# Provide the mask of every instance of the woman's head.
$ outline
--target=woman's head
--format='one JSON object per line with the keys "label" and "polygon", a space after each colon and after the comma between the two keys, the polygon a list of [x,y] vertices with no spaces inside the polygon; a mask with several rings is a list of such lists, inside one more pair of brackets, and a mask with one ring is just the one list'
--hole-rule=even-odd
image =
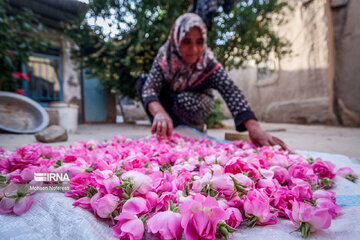
{"label": "woman's head", "polygon": [[201,58],[206,42],[207,38],[207,34],[206,25],[198,15],[190,13],[188,13],[180,16],[176,21],[170,34],[169,39],[169,43],[175,45],[177,50],[183,61],[187,64],[192,64],[196,62]]}
{"label": "woman's head", "polygon": [[215,59],[213,54],[206,44],[207,36],[207,32],[206,25],[198,15],[191,13],[186,13],[177,18],[173,27],[172,28],[167,41],[159,50],[156,60],[162,71],[165,80],[170,83],[171,87],[174,91],[181,91],[199,83],[204,77],[216,67],[221,66]]}
{"label": "woman's head", "polygon": [[180,40],[180,54],[184,62],[188,64],[194,64],[201,56],[203,52],[204,46],[204,40],[201,31],[198,27],[192,27],[189,32],[188,31],[184,38]]}

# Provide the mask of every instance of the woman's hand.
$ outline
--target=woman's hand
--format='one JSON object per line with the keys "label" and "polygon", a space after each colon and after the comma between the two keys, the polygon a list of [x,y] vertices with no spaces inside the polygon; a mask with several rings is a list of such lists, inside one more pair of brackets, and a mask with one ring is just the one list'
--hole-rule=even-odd
{"label": "woman's hand", "polygon": [[287,148],[286,144],[280,139],[269,134],[262,129],[256,120],[252,119],[251,119],[244,122],[245,126],[249,132],[249,136],[252,142],[257,146],[269,146],[280,145],[283,150],[286,150]]}
{"label": "woman's hand", "polygon": [[157,137],[159,138],[170,137],[172,136],[173,128],[173,124],[172,120],[165,110],[161,105],[159,102],[153,101],[154,102],[150,102],[148,106],[151,113],[154,117],[152,126],[151,130],[152,134],[157,133]]}
{"label": "woman's hand", "polygon": [[157,133],[157,137],[159,138],[170,137],[172,136],[173,127],[173,123],[172,120],[166,112],[158,112],[154,117],[152,128],[151,130],[152,134]]}

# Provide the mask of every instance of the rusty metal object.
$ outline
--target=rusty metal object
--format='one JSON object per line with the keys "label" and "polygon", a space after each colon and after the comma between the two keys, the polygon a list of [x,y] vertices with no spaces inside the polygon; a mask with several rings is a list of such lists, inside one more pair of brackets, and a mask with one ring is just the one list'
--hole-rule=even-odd
{"label": "rusty metal object", "polygon": [[9,92],[0,91],[0,129],[6,131],[16,133],[34,133],[42,130],[49,125],[49,117],[46,111],[41,105],[29,98],[21,95]]}

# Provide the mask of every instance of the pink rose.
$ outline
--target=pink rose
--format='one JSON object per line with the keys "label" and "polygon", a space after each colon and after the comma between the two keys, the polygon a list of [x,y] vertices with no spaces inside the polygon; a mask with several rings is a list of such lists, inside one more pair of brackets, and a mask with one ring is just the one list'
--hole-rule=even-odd
{"label": "pink rose", "polygon": [[77,206],[79,206],[84,209],[90,209],[91,207],[90,198],[87,197],[83,197],[79,199],[72,204],[72,205],[76,207]]}
{"label": "pink rose", "polygon": [[316,208],[323,209],[323,208],[328,209],[329,212],[333,219],[337,216],[337,213],[341,211],[341,207],[335,203],[335,202],[328,198],[319,198],[315,201],[316,207]]}
{"label": "pink rose", "polygon": [[117,224],[112,228],[114,236],[120,239],[122,239],[139,240],[143,238],[144,232],[144,225],[142,221],[134,214],[130,212],[123,212],[113,219],[118,220]]}
{"label": "pink rose", "polygon": [[65,157],[63,161],[65,163],[71,163],[76,161],[77,157],[73,155],[69,155],[65,156]]}
{"label": "pink rose", "polygon": [[274,173],[274,178],[277,179],[280,184],[283,184],[287,182],[290,178],[288,171],[286,168],[278,166],[272,166],[274,167],[270,167],[270,171],[271,169]]}
{"label": "pink rose", "polygon": [[142,154],[138,154],[134,155],[131,155],[125,158],[125,160],[123,162],[124,166],[126,170],[131,170],[136,168],[140,168],[144,167],[147,162],[147,157]]}
{"label": "pink rose", "polygon": [[117,208],[120,201],[121,200],[117,197],[111,194],[106,194],[106,195],[96,200],[96,201],[93,206],[96,211],[97,215],[102,218],[109,218],[113,211]]}
{"label": "pink rose", "polygon": [[19,200],[14,206],[13,211],[16,215],[21,215],[27,212],[31,207],[33,203],[33,199],[32,199],[31,195],[27,195]]}
{"label": "pink rose", "polygon": [[130,212],[136,215],[145,213],[150,209],[150,205],[144,198],[138,197],[132,197],[134,198],[130,198],[128,201],[127,200],[123,206],[122,211],[123,212]]}
{"label": "pink rose", "polygon": [[11,198],[3,197],[0,201],[0,214],[4,214],[13,212],[17,215],[21,215],[26,213],[31,207],[33,203],[33,199],[32,199],[31,195],[25,195],[27,196],[21,198],[15,203],[16,198]]}
{"label": "pink rose", "polygon": [[150,208],[152,208],[156,206],[158,202],[159,198],[159,196],[154,192],[149,192],[147,193],[146,193],[145,197],[150,206]]}
{"label": "pink rose", "polygon": [[71,187],[71,191],[65,193],[65,196],[70,197],[74,197],[78,198],[83,197],[87,195],[84,191],[88,189],[88,187],[87,185],[93,186],[95,189],[97,185],[98,185],[94,179],[93,176],[93,174],[87,173],[81,173],[83,174],[79,174],[74,177],[72,177],[70,183]]}
{"label": "pink rose", "polygon": [[251,177],[254,179],[258,179],[260,176],[259,168],[260,168],[258,160],[254,158],[245,158],[235,157],[228,161],[224,167],[225,172],[235,174],[239,173],[243,173],[244,174],[249,172],[249,177]]}
{"label": "pink rose", "polygon": [[171,175],[168,171],[163,172],[156,172],[151,175],[151,177],[153,180],[154,191],[158,193],[165,192],[171,192],[175,187],[173,183],[173,181],[175,177]]}
{"label": "pink rose", "polygon": [[179,153],[175,152],[170,152],[166,153],[161,153],[159,157],[158,156],[158,161],[159,165],[163,165],[169,163],[167,164],[172,163],[173,163],[177,160]]}
{"label": "pink rose", "polygon": [[117,134],[115,134],[113,140],[118,143],[123,142],[127,141],[126,140],[126,139],[123,135]]}
{"label": "pink rose", "polygon": [[44,158],[51,158],[53,153],[52,147],[47,145],[43,145],[40,147],[41,151],[41,157]]}
{"label": "pink rose", "polygon": [[147,222],[148,228],[148,232],[150,232],[154,234],[163,240],[166,239],[181,239],[182,234],[181,223],[181,214],[170,211],[165,211],[163,212],[159,212],[152,216]]}
{"label": "pink rose", "polygon": [[137,190],[137,192],[141,194],[145,194],[153,189],[153,183],[152,178],[142,173],[138,172],[134,170],[131,170],[125,173],[120,177],[125,180],[129,180],[134,184],[133,189]]}
{"label": "pink rose", "polygon": [[0,154],[0,173],[6,174],[9,173],[10,167],[11,169],[11,164],[9,158],[5,156],[5,152],[1,153]]}
{"label": "pink rose", "polygon": [[114,170],[113,167],[112,163],[115,161],[114,157],[111,155],[106,153],[100,149],[96,149],[91,151],[91,163],[94,169],[101,170],[99,171],[110,170]]}
{"label": "pink rose", "polygon": [[66,172],[70,173],[71,177],[74,177],[78,175],[79,174],[83,174],[85,171],[86,167],[84,165],[80,165],[77,161],[76,163],[65,163],[60,167],[56,168],[55,172],[61,172],[59,173]]}
{"label": "pink rose", "polygon": [[271,163],[271,159],[274,157],[275,153],[272,147],[266,146],[265,146],[261,148],[259,153],[256,156],[257,160],[258,159],[262,169],[268,169]]}
{"label": "pink rose", "polygon": [[269,179],[269,180],[273,179],[274,175],[274,172],[268,169],[262,168],[260,170],[261,176],[262,178]]}
{"label": "pink rose", "polygon": [[218,222],[222,220],[226,220],[228,217],[225,211],[220,208],[215,198],[211,197],[206,198],[200,194],[196,194],[193,200],[189,200],[185,202],[180,205],[180,212],[183,217],[181,221],[181,225],[184,229],[185,235],[187,240],[208,239],[215,239],[216,229]]}
{"label": "pink rose", "polygon": [[352,169],[347,167],[343,167],[338,170],[336,174],[349,180],[353,182],[355,182],[358,178],[359,177]]}
{"label": "pink rose", "polygon": [[119,188],[115,188],[120,185],[120,181],[119,177],[116,176],[113,171],[109,170],[105,170],[101,171],[99,170],[95,170],[93,174],[93,175],[95,178],[95,180],[100,188],[100,192],[106,194],[108,193],[115,194],[121,189]]}
{"label": "pink rose", "polygon": [[17,190],[22,187],[21,186],[20,184],[17,184],[13,182],[12,182],[6,186],[2,188],[0,188],[0,199],[6,196],[16,195],[17,194]]}
{"label": "pink rose", "polygon": [[265,193],[269,196],[272,196],[273,194],[278,188],[280,186],[276,179],[272,180],[268,179],[262,179],[258,181],[256,185],[257,189],[263,189]]}
{"label": "pink rose", "polygon": [[28,165],[30,166],[28,166],[24,169],[22,170],[21,175],[20,173],[22,179],[25,183],[30,181],[34,180],[34,172],[42,172],[42,170],[47,170],[36,166]]}
{"label": "pink rose", "polygon": [[313,193],[311,187],[311,185],[307,182],[301,179],[291,178],[292,186],[293,186],[291,190],[299,201],[305,201],[303,200],[310,201],[311,201],[313,197]]}
{"label": "pink rose", "polygon": [[254,188],[255,184],[254,181],[245,175],[244,174],[238,173],[233,176],[236,180],[237,182],[243,186],[248,187],[250,190],[250,188]]}
{"label": "pink rose", "polygon": [[96,203],[98,199],[99,199],[104,196],[103,195],[101,192],[97,192],[96,194],[91,197],[90,201],[90,205],[93,211],[94,215],[98,214],[97,213],[97,203]]}
{"label": "pink rose", "polygon": [[[179,190],[183,190],[184,187],[186,183],[190,181],[192,176],[191,175],[189,171],[184,171],[180,173],[179,173],[177,177],[174,179],[174,183],[175,183],[177,189]],[[190,171],[192,171],[191,169]]]}
{"label": "pink rose", "polygon": [[293,202],[296,198],[296,194],[290,190],[286,187],[279,187],[272,197],[271,201],[273,206],[279,210],[279,216],[286,217],[287,217],[287,215],[285,211],[287,209],[291,209],[292,206],[291,202]]}
{"label": "pink rose", "polygon": [[[299,229],[304,232],[302,237],[308,237],[310,233],[322,229],[326,229],[330,227],[331,223],[331,216],[329,213],[328,209],[322,208],[324,209],[318,209],[314,207],[309,204],[302,202],[294,201],[292,206],[292,210],[287,209],[286,212],[291,220],[298,226],[307,228],[303,230]],[[302,223],[308,223],[307,224]]]}
{"label": "pink rose", "polygon": [[318,183],[318,178],[315,174],[310,165],[300,162],[302,163],[297,163],[291,166],[288,171],[290,176],[294,178],[297,178],[308,181],[311,183]]}
{"label": "pink rose", "polygon": [[168,208],[168,204],[170,200],[174,202],[175,203],[177,203],[177,199],[178,199],[176,194],[171,192],[164,192],[166,193],[162,193],[160,197],[158,198],[155,210],[156,212],[159,211],[164,211]]}
{"label": "pink rose", "polygon": [[0,214],[4,214],[11,213],[13,210],[13,208],[15,204],[15,199],[13,198],[9,198],[3,197],[0,201]]}
{"label": "pink rose", "polygon": [[285,167],[289,166],[289,162],[287,156],[286,156],[279,154],[275,154],[270,160],[272,165],[282,167],[286,168]]}
{"label": "pink rose", "polygon": [[226,224],[234,228],[237,228],[241,223],[243,219],[241,214],[238,208],[230,207],[226,209],[226,213],[227,213],[229,217],[230,218],[226,220]]}
{"label": "pink rose", "polygon": [[326,177],[330,179],[334,178],[336,174],[335,175],[334,170],[336,166],[332,163],[328,161],[323,161],[319,159],[315,159],[317,160],[312,164],[312,168],[315,174],[322,178],[324,178]]}
{"label": "pink rose", "polygon": [[335,192],[331,191],[323,190],[324,189],[320,189],[316,191],[313,194],[313,200],[316,200],[320,198],[327,198],[331,200],[335,203],[336,201]]}
{"label": "pink rose", "polygon": [[301,163],[296,163],[291,166],[288,170],[288,171],[290,175],[291,176],[295,178],[299,178],[305,180],[306,180],[306,176],[308,171],[311,170],[311,166],[309,164],[300,162]]}
{"label": "pink rose", "polygon": [[234,191],[234,183],[230,176],[223,174],[225,175],[221,175],[213,176],[210,181],[210,182],[212,186],[218,193],[223,194],[227,196],[230,196]]}
{"label": "pink rose", "polygon": [[30,144],[19,147],[16,152],[14,152],[10,155],[8,159],[10,164],[10,168],[8,170],[11,172],[18,169],[22,170],[28,166],[29,164],[34,165],[38,167],[41,154],[41,149],[38,147],[42,144],[38,144],[32,145],[31,146]]}
{"label": "pink rose", "polygon": [[210,184],[210,180],[212,176],[212,174],[208,172],[201,176],[201,177],[197,175],[196,178],[197,180],[194,181],[193,184],[192,190],[197,193],[201,192],[202,188],[207,185]]}
{"label": "pink rose", "polygon": [[268,196],[261,190],[256,190],[256,189],[248,192],[244,197],[244,210],[247,215],[252,215],[256,217],[258,226],[259,225],[276,224],[277,222],[276,218],[278,214],[275,214],[271,213],[270,205]]}

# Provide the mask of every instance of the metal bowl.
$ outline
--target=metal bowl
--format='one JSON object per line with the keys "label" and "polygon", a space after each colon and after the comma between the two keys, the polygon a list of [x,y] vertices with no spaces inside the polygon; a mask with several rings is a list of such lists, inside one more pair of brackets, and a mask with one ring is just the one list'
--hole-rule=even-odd
{"label": "metal bowl", "polygon": [[16,133],[34,133],[43,130],[49,123],[49,115],[42,106],[33,100],[27,97],[17,94],[9,92],[0,91],[0,129],[6,131]]}

